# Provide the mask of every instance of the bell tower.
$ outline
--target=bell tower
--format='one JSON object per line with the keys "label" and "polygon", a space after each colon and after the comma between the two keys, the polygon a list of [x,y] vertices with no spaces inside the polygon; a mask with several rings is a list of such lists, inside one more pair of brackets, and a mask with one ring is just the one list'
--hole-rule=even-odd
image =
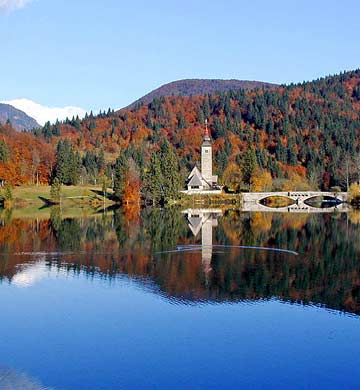
{"label": "bell tower", "polygon": [[213,183],[212,166],[212,144],[210,134],[208,127],[207,120],[205,120],[205,131],[203,139],[203,142],[201,146],[201,172],[202,176],[211,187]]}

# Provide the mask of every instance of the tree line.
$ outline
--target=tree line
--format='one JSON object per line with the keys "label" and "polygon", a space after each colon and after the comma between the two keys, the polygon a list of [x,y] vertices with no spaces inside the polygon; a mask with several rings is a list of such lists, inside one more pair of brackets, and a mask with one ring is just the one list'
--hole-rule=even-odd
{"label": "tree line", "polygon": [[[356,70],[308,82],[284,86],[271,90],[259,89],[251,91],[238,90],[186,97],[182,96],[157,98],[148,104],[138,105],[132,110],[109,111],[96,115],[91,113],[81,120],[77,117],[45,126],[26,136],[21,133],[10,134],[9,125],[2,127],[0,150],[0,178],[18,184],[29,182],[50,183],[57,174],[66,183],[100,184],[105,180],[114,186],[117,159],[123,157],[130,165],[122,170],[127,173],[128,182],[134,178],[145,197],[152,193],[155,200],[168,198],[167,190],[159,184],[155,192],[150,188],[162,177],[170,187],[184,179],[185,175],[199,159],[204,120],[208,120],[214,144],[214,170],[219,176],[220,181],[229,191],[269,189],[315,189],[328,190],[332,188],[348,189],[353,182],[360,182],[360,71]],[[166,141],[169,145],[178,168],[179,177],[172,184],[166,177],[169,169],[161,164],[161,145]],[[66,139],[74,151],[66,161],[71,162],[76,173],[72,179],[59,163],[58,156],[62,148]],[[150,171],[154,180],[149,180]]]}

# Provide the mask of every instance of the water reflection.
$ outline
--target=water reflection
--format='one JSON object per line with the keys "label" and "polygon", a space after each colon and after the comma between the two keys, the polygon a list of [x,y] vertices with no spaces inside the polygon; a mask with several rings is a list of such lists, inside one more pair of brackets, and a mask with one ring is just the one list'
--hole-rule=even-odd
{"label": "water reflection", "polygon": [[[216,209],[187,210],[183,213],[177,209],[146,209],[138,213],[127,214],[121,210],[92,217],[62,218],[59,210],[54,209],[49,220],[17,219],[2,218],[0,230],[0,281],[8,281],[19,287],[29,287],[47,277],[49,271],[55,268],[70,273],[82,272],[111,280],[120,275],[127,275],[153,291],[182,302],[233,302],[277,298],[287,301],[307,304],[311,303],[360,315],[360,219],[358,213],[294,214],[266,213],[241,213],[237,211]],[[299,256],[273,251],[263,251],[238,248],[221,248],[218,246],[242,246],[280,248],[298,252]],[[201,251],[170,253],[177,245],[201,245]]]}
{"label": "water reflection", "polygon": [[49,277],[49,269],[44,261],[38,261],[33,263],[27,264],[22,264],[17,267],[18,271],[12,278],[12,283],[16,286],[22,288],[26,288],[30,287],[38,282],[43,279]]}
{"label": "water reflection", "polygon": [[3,390],[52,390],[52,389],[41,384],[40,382],[24,373],[18,372],[14,370],[6,368],[0,368],[0,389]]}
{"label": "water reflection", "polygon": [[211,263],[213,251],[213,228],[218,226],[218,219],[222,214],[222,209],[188,209],[182,212],[187,216],[189,228],[193,234],[195,238],[196,238],[201,230],[201,248],[202,260],[203,268],[206,275],[211,271]]}

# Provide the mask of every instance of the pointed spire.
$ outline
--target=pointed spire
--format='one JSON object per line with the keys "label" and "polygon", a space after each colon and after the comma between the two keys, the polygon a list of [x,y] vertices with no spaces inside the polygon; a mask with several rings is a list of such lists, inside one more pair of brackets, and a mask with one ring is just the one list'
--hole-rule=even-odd
{"label": "pointed spire", "polygon": [[208,122],[206,118],[205,120],[205,131],[204,138],[210,138],[210,135],[208,127]]}

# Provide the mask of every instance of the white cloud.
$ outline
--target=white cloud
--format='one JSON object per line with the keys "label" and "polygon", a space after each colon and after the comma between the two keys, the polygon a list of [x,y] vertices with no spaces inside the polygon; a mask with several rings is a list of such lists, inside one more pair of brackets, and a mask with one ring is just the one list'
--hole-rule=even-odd
{"label": "white cloud", "polygon": [[62,107],[63,108],[55,107],[49,107],[41,105],[30,100],[22,98],[8,101],[1,101],[0,103],[8,104],[24,112],[28,115],[36,120],[40,125],[44,125],[48,121],[55,123],[57,119],[60,121],[64,120],[68,117],[70,120],[74,115],[76,118],[77,114],[81,119],[85,116],[86,112],[83,108],[70,106]]}
{"label": "white cloud", "polygon": [[0,0],[0,9],[8,12],[25,7],[27,4],[32,2],[35,0]]}

